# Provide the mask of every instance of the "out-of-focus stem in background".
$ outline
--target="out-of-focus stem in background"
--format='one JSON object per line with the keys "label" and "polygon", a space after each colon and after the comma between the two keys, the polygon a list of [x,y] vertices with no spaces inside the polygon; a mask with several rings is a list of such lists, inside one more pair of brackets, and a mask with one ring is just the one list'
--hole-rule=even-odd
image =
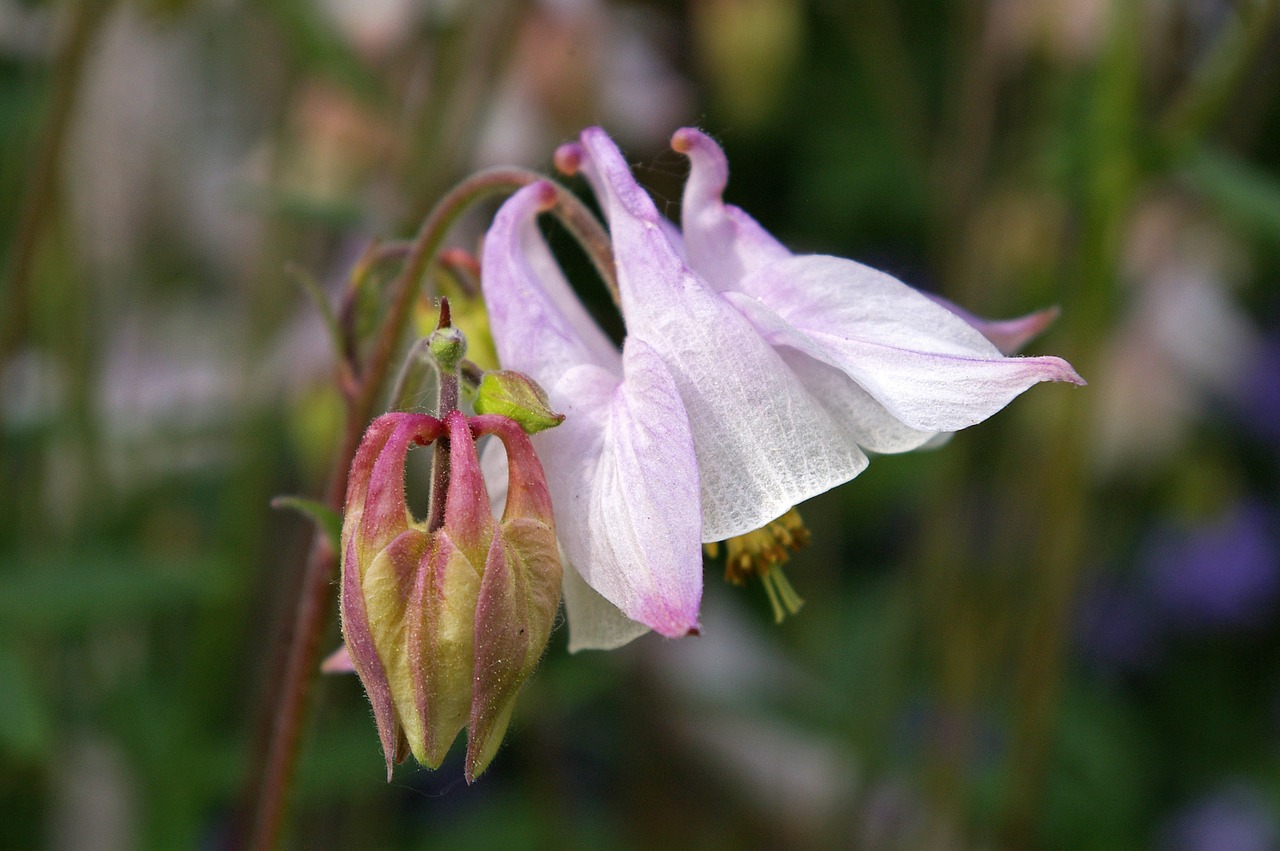
{"label": "out-of-focus stem in background", "polygon": [[4,362],[25,343],[30,321],[30,292],[35,264],[45,230],[51,220],[57,200],[60,167],[77,96],[80,90],[85,66],[92,51],[94,39],[116,0],[82,0],[68,5],[70,20],[66,39],[56,58],[48,113],[38,140],[31,153],[31,165],[23,199],[19,221],[11,246],[4,311],[0,316],[0,363]]}
{"label": "out-of-focus stem in background", "polygon": [[[1035,846],[1061,705],[1069,634],[1086,556],[1097,561],[1107,546],[1094,532],[1099,519],[1090,443],[1094,399],[1086,392],[1042,395],[1017,408],[1019,448],[1005,448],[1003,461],[995,471],[982,469],[984,457],[967,441],[949,448],[919,550],[920,618],[925,627],[925,657],[936,678],[938,707],[925,744],[925,782],[941,819],[961,836],[973,833],[971,793],[983,716],[1006,704],[1011,733],[1004,758],[1005,803],[999,833],[1010,848]],[[1195,151],[1230,104],[1272,30],[1280,2],[1245,3],[1223,27],[1204,61],[1155,127],[1171,156],[1161,162],[1166,172],[1145,175],[1136,156],[1141,127],[1142,8],[1121,1],[1108,6],[1107,38],[1090,72],[1079,190],[1073,237],[1055,272],[1065,311],[1056,337],[1075,346],[1064,353],[1087,379],[1095,373],[1099,345],[1113,333],[1122,241],[1142,182],[1168,179],[1180,155]],[[981,22],[961,36],[963,64],[935,174],[937,261],[951,290],[971,304],[982,282],[965,280],[973,201],[985,192],[1001,76]],[[974,515],[973,495],[988,499],[994,526]],[[1047,113],[1042,119],[1064,123],[1069,117]],[[1016,485],[1019,481],[1036,481],[1033,491]],[[1050,91],[1038,101],[1053,104]]]}

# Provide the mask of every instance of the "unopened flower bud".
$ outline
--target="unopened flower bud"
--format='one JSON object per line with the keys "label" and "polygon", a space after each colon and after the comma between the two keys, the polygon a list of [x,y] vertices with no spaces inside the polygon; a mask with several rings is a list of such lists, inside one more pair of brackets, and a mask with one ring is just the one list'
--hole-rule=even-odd
{"label": "unopened flower bud", "polygon": [[[559,599],[561,572],[550,502],[542,469],[523,430],[514,420],[492,415],[469,418],[454,410],[441,420],[422,414],[392,413],[372,423],[353,463],[343,532],[342,619],[348,652],[372,702],[390,774],[392,766],[410,750],[421,764],[438,768],[463,726],[470,730],[465,774],[470,781],[484,770],[503,738],[519,688],[535,667],[548,641]],[[404,461],[410,445],[429,443],[447,436],[451,463],[442,526],[431,531],[412,518],[404,499]],[[508,503],[500,522],[492,516],[474,440],[491,433],[504,443],[509,461]]]}
{"label": "unopened flower bud", "polygon": [[452,371],[456,369],[466,355],[467,347],[467,341],[462,331],[454,326],[439,328],[430,335],[428,346],[433,357],[443,370]]}
{"label": "unopened flower bud", "polygon": [[523,373],[510,370],[501,370],[485,373],[479,385],[474,402],[475,411],[479,414],[492,414],[507,417],[517,422],[529,435],[559,425],[564,419],[564,415],[554,412],[543,388]]}

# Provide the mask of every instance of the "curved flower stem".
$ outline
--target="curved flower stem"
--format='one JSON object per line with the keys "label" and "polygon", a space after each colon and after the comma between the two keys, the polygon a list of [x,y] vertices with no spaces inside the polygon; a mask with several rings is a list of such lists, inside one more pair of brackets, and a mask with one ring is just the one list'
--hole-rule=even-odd
{"label": "curved flower stem", "polygon": [[[424,221],[410,248],[405,264],[393,287],[397,293],[361,379],[362,394],[356,401],[357,419],[367,420],[371,415],[391,358],[397,350],[407,327],[412,305],[416,300],[429,262],[440,248],[450,226],[471,205],[489,196],[506,193],[546,178],[538,173],[524,169],[501,168],[483,171],[459,184],[441,200]],[[586,250],[597,270],[616,297],[617,283],[609,240],[601,225],[577,197],[555,182],[549,181],[556,191],[556,204],[552,211]]]}

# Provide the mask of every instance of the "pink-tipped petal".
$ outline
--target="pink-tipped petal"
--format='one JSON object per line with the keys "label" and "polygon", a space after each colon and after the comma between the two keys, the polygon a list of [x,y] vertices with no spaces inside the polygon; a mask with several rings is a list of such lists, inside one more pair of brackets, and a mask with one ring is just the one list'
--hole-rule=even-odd
{"label": "pink-tipped petal", "polygon": [[797,350],[783,346],[777,351],[800,383],[816,398],[838,423],[849,439],[867,452],[886,454],[902,453],[923,447],[935,436],[935,432],[911,428],[892,415],[878,401],[840,370]]}
{"label": "pink-tipped petal", "polygon": [[698,474],[688,422],[671,375],[658,355],[640,340],[628,339],[623,354],[625,377],[621,382],[597,367],[585,365],[567,374],[552,392],[553,400],[562,399],[567,416],[563,426],[534,436],[533,441],[546,469],[555,473],[548,479],[564,553],[590,586],[629,617],[669,637],[682,637],[697,627],[702,583]]}
{"label": "pink-tipped petal", "polygon": [[341,645],[322,661],[320,668],[322,673],[331,674],[338,674],[355,673],[355,668],[345,644]]}
{"label": "pink-tipped petal", "polygon": [[[537,259],[549,255],[534,223],[537,209],[521,191],[503,205],[486,240],[483,283],[502,365],[526,373],[546,389],[552,408],[566,415],[565,423],[532,438],[546,469],[565,553],[596,590],[631,617],[668,635],[683,635],[696,625],[701,586],[700,523],[697,507],[698,476],[686,417],[679,396],[661,362],[644,354],[632,356],[634,377],[625,369],[622,357],[590,321],[554,265]],[[634,440],[640,440],[646,450],[638,455]],[[615,420],[618,431],[604,434]],[[623,481],[615,478],[624,465]]]}
{"label": "pink-tipped petal", "polygon": [[548,389],[569,369],[581,363],[593,363],[616,372],[619,367],[619,352],[589,316],[560,270],[535,224],[541,205],[538,184],[516,192],[499,210],[485,240],[482,283],[493,336],[503,368],[518,370]]}
{"label": "pink-tipped petal", "polygon": [[1005,355],[1011,355],[1021,350],[1025,345],[1044,331],[1058,318],[1060,311],[1056,306],[1048,308],[1020,317],[1008,320],[987,320],[973,314],[944,298],[930,293],[922,293],[929,298],[961,318],[976,329]]}
{"label": "pink-tipped petal", "polygon": [[811,255],[791,258],[757,272],[746,289],[767,294],[767,301],[737,293],[725,295],[772,345],[789,347],[841,370],[906,426],[922,431],[956,431],[988,418],[1034,384],[1045,381],[1085,382],[1064,360],[1055,357],[1005,358],[981,333],[953,313],[888,275],[842,258]]}

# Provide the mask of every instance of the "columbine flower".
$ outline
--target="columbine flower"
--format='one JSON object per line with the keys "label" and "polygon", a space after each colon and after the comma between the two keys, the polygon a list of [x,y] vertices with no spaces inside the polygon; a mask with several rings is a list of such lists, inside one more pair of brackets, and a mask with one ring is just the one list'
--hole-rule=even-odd
{"label": "columbine flower", "polygon": [[[370,697],[389,770],[410,751],[421,764],[438,768],[462,727],[469,728],[465,772],[469,781],[485,769],[503,738],[518,690],[535,667],[548,640],[560,595],[561,573],[550,504],[543,473],[526,435],[512,419],[491,415],[470,418],[452,410],[443,421],[424,414],[389,413],[371,423],[353,461],[346,500],[342,538],[341,611],[346,650]],[[414,521],[405,503],[405,456],[412,445],[425,445],[441,439],[449,440],[450,469],[442,527],[433,531]],[[492,433],[505,445],[510,470],[506,508],[499,523],[492,517],[474,439]]]}
{"label": "columbine flower", "polygon": [[692,165],[682,205],[682,231],[678,239],[632,176],[620,152],[600,129],[583,132],[579,145],[560,149],[558,163],[581,166],[606,212],[612,237],[627,331],[661,352],[675,378],[689,413],[702,482],[703,539],[711,542],[757,529],[799,502],[853,477],[868,464],[863,451],[896,452],[918,448],[936,433],[955,431],[985,420],[1033,384],[1048,380],[1082,381],[1068,363],[1056,357],[1008,358],[964,319],[888,275],[844,258],[792,254],[744,212],[721,201],[728,174],[724,153],[709,137],[689,127],[676,132],[672,147],[688,156]]}
{"label": "columbine flower", "polygon": [[[889,276],[840,257],[793,255],[742,211],[720,200],[728,175],[723,152],[695,129],[677,131],[672,144],[693,163],[683,202],[683,233],[661,217],[604,131],[594,128],[556,153],[563,171],[584,170],[609,221],[627,337],[621,359],[578,305],[532,222],[538,208],[531,189],[504,207],[487,241],[482,277],[502,364],[526,372],[548,389],[552,403],[569,417],[542,445],[566,553],[585,581],[629,617],[671,636],[695,624],[699,586],[696,543],[729,539],[766,526],[798,503],[854,477],[869,463],[865,451],[902,452],[987,418],[1035,383],[1051,379],[1083,383],[1067,362],[1055,357],[1009,358],[964,318]],[[1043,318],[1031,317],[1011,329],[1006,345],[1019,344]],[[680,630],[650,612],[681,611]],[[572,580],[565,586],[571,629],[576,628]],[[596,646],[582,629],[576,646]]]}

